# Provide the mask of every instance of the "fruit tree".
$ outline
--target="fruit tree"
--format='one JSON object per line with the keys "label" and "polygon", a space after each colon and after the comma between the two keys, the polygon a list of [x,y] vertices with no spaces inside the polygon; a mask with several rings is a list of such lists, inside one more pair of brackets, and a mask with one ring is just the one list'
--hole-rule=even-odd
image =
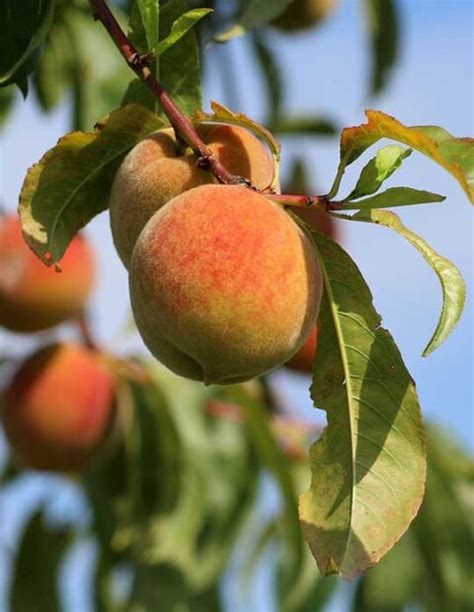
{"label": "fruit tree", "polygon": [[[2,493],[14,510],[6,514],[5,563],[9,573],[2,607],[12,612],[68,610],[75,612],[210,612],[242,610],[297,612],[322,610],[335,591],[347,610],[469,610],[474,604],[469,578],[473,541],[468,516],[473,490],[471,457],[443,428],[425,423],[437,401],[438,379],[417,386],[409,370],[418,371],[419,357],[410,353],[398,327],[392,337],[373,302],[383,302],[391,328],[394,312],[427,327],[433,306],[430,292],[413,284],[403,248],[415,247],[441,286],[440,312],[422,356],[450,354],[468,293],[461,273],[466,250],[457,245],[446,258],[429,245],[444,197],[437,190],[474,202],[474,139],[433,124],[434,80],[426,97],[420,72],[410,85],[422,103],[407,117],[385,98],[388,85],[409,71],[404,62],[413,50],[404,46],[406,3],[390,0],[331,1],[325,0],[4,0],[0,5],[0,117],[7,129],[18,122],[20,155],[22,182],[0,216],[0,324],[8,347],[0,369],[0,416],[5,444],[1,459]],[[47,114],[67,110],[70,130],[29,159],[41,139],[22,114],[39,106]],[[363,95],[382,108],[351,113],[353,86],[365,69],[368,76]],[[353,29],[364,27],[368,58],[351,50]],[[341,117],[300,110],[309,99],[313,110],[332,100]],[[453,214],[440,234],[467,235]],[[448,101],[455,115],[468,114],[460,92]],[[67,568],[77,553],[83,572],[71,582]],[[270,570],[264,597],[258,599],[260,567]],[[316,164],[313,153],[326,142],[327,148]],[[227,593],[230,576],[241,596]],[[342,580],[354,581],[351,590],[339,589]],[[308,400],[317,411],[296,408]],[[250,584],[250,604],[240,586]],[[65,596],[73,581],[79,594]]]}

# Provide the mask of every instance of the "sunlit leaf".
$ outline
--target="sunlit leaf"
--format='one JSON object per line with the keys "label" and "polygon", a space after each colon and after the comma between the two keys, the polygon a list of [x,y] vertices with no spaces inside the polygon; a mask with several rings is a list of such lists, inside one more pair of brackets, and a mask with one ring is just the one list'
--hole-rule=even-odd
{"label": "sunlit leaf", "polygon": [[355,187],[346,200],[356,199],[364,196],[373,194],[380,188],[384,181],[392,175],[401,165],[404,159],[412,153],[412,149],[404,149],[396,145],[389,145],[378,150],[376,156],[369,161],[362,171]]}
{"label": "sunlit leaf", "polygon": [[328,425],[320,438],[311,448],[310,457],[312,480],[309,490],[300,496],[300,517],[306,538],[323,574],[338,573],[346,578],[353,578],[379,561],[403,534],[416,514],[423,496],[426,466],[423,422],[414,384],[388,331],[381,327],[381,320],[373,306],[371,293],[353,261],[338,245],[314,231],[312,235],[320,255],[324,274],[325,292],[319,320],[318,351],[325,359],[316,359],[311,392],[315,405],[327,411]]}
{"label": "sunlit leaf", "polygon": [[140,140],[148,134],[163,126],[163,122],[155,115],[138,106],[131,105],[112,112],[94,132],[73,132],[60,139],[57,145],[46,153],[41,160],[29,169],[21,191],[19,208],[25,240],[47,266],[58,262],[77,231],[98,214],[107,208],[110,189],[116,171],[125,154]]}
{"label": "sunlit leaf", "polygon": [[441,202],[446,199],[444,196],[430,192],[407,187],[393,187],[371,197],[353,201],[343,201],[341,207],[343,210],[362,209],[364,210],[376,208],[388,208],[421,204]]}
{"label": "sunlit leaf", "polygon": [[53,0],[0,0],[0,87],[18,81],[18,77],[24,78],[34,68],[34,64],[30,64],[28,71],[22,70],[33,56],[44,39],[51,25],[54,7]]}
{"label": "sunlit leaf", "polygon": [[431,158],[454,176],[466,193],[469,199],[474,203],[474,138],[456,138],[443,129],[435,126],[421,126],[407,127],[394,118],[380,111],[366,110],[368,123],[353,127],[344,129],[341,138],[341,148],[340,152],[341,162],[338,174],[342,176],[344,167],[356,160],[366,149],[382,138],[389,138],[403,143]]}
{"label": "sunlit leaf", "polygon": [[399,22],[398,9],[396,0],[365,0],[365,6],[367,14],[367,21],[371,40],[372,54],[372,59],[371,81],[370,86],[371,94],[377,94],[383,89],[394,66],[399,52]]}
{"label": "sunlit leaf", "polygon": [[288,5],[290,0],[273,0],[269,3],[268,0],[246,0],[244,4],[243,10],[240,16],[232,26],[216,36],[215,40],[219,42],[225,42],[237,36],[243,35],[245,32],[266,24],[283,12]]}
{"label": "sunlit leaf", "polygon": [[375,210],[363,210],[354,215],[349,219],[383,225],[395,231],[410,242],[423,256],[436,274],[441,284],[443,300],[441,314],[434,333],[423,352],[424,357],[428,355],[443,343],[455,327],[462,314],[466,296],[465,284],[459,270],[447,259],[439,255],[419,236],[404,226],[398,216],[389,211]]}
{"label": "sunlit leaf", "polygon": [[55,529],[47,525],[42,511],[36,511],[27,523],[20,540],[18,552],[13,569],[13,578],[10,587],[9,599],[11,612],[23,612],[37,610],[48,610],[48,612],[60,612],[61,608],[59,597],[58,570],[64,555],[72,540],[70,529],[65,528]]}
{"label": "sunlit leaf", "polygon": [[133,45],[142,53],[148,52],[154,54],[159,40],[160,0],[134,0],[131,4],[129,27],[128,35]]}
{"label": "sunlit leaf", "polygon": [[170,33],[158,43],[156,50],[157,56],[161,55],[174,45],[205,16],[212,12],[212,9],[201,8],[203,9],[196,9],[188,11],[175,20],[172,25]]}
{"label": "sunlit leaf", "polygon": [[[190,115],[202,107],[202,102],[200,82],[199,53],[196,35],[192,29],[188,29],[175,43],[159,56],[155,57],[151,67],[155,75],[183,113]],[[170,33],[175,22],[188,12],[188,5],[186,0],[169,0],[158,9],[158,0],[141,0],[135,11],[139,8],[143,12],[138,14],[141,19],[141,26],[139,19],[132,20],[132,40],[141,52],[151,52],[158,49],[159,41],[164,41]],[[133,79],[129,85],[123,99],[122,104],[139,103],[163,117],[167,122],[167,119],[157,101],[152,95],[144,83],[139,79]],[[157,24],[157,19],[159,23],[159,36],[156,40]],[[132,19],[134,14],[132,10]]]}

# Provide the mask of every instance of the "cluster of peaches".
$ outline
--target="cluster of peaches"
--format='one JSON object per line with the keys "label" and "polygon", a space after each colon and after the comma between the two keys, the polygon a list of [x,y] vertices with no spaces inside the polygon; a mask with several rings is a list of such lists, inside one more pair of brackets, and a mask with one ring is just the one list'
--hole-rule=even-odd
{"label": "cluster of peaches", "polygon": [[[245,128],[221,124],[200,126],[199,133],[212,152],[231,173],[249,180],[256,190],[239,185],[219,185],[211,173],[198,167],[194,154],[178,143],[171,129],[163,129],[142,140],[126,157],[116,175],[110,197],[110,220],[115,247],[129,272],[131,303],[138,330],[151,353],[176,374],[208,383],[231,384],[254,378],[283,364],[303,372],[310,372],[316,349],[316,323],[321,297],[321,271],[310,240],[281,206],[263,195],[273,180],[273,163],[263,144]],[[93,347],[65,343],[45,346],[28,358],[16,371],[4,390],[1,407],[4,430],[19,461],[34,469],[74,472],[81,471],[101,448],[114,423],[117,381],[111,359]],[[6,216],[0,219],[0,326],[20,334],[46,330],[83,313],[95,278],[93,253],[84,236],[75,236],[61,262],[62,273],[43,265],[24,243],[18,217]]]}

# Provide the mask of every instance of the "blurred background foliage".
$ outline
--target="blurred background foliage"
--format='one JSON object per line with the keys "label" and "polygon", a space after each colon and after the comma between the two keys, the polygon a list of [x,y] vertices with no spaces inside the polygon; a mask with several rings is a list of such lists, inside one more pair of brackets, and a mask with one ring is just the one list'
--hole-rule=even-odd
{"label": "blurred background foliage", "polygon": [[[89,587],[95,611],[208,612],[233,609],[222,597],[222,576],[231,568],[243,600],[254,587],[258,566],[266,565],[273,576],[272,606],[283,612],[314,612],[324,609],[341,583],[337,577],[321,578],[300,532],[296,497],[308,486],[307,448],[320,432],[317,426],[294,417],[265,379],[234,387],[210,387],[178,378],[154,363],[139,359],[133,362],[144,374],[143,381],[124,376],[128,391],[120,405],[129,421],[126,438],[90,470],[73,480],[85,499],[85,511],[79,519],[57,516],[47,504],[36,509],[26,521],[16,550],[12,552],[8,599],[11,612],[62,610],[61,567],[73,547],[91,541],[95,552]],[[474,488],[474,462],[447,433],[433,426],[428,437],[429,471],[425,500],[409,531],[380,564],[361,577],[346,602],[349,610],[372,612],[415,610],[450,612],[470,610],[474,599],[472,576]],[[90,130],[98,119],[120,105],[132,75],[103,29],[92,21],[87,0],[57,0],[47,4],[35,23],[25,23],[24,48],[11,49],[5,36],[4,45],[12,57],[3,56],[0,102],[0,121],[5,124],[15,104],[22,104],[14,89],[35,97],[46,114],[67,97],[71,103],[70,129]],[[204,79],[221,79],[229,107],[239,110],[238,68],[226,43],[211,42],[245,34],[245,44],[258,72],[267,103],[262,122],[276,134],[309,139],[338,134],[339,118],[328,115],[290,115],[285,108],[285,75],[274,49],[278,41],[270,34],[275,28],[288,37],[330,18],[337,2],[325,2],[320,14],[299,20],[285,8],[286,2],[262,3],[241,0],[194,2],[191,6],[214,8],[214,13],[197,27]],[[360,9],[371,50],[371,67],[367,95],[379,94],[388,81],[399,52],[400,27],[396,0],[360,0]],[[308,175],[303,158],[294,154],[289,184],[293,193],[307,193]],[[2,475],[3,493],[28,476],[11,458],[5,460]],[[115,14],[126,28],[133,1],[112,3]],[[278,499],[270,512],[264,499],[269,479],[278,486]],[[8,381],[12,368],[8,359],[2,365],[2,383]],[[319,225],[323,231],[337,236],[337,228]],[[28,27],[39,34],[32,48]]]}

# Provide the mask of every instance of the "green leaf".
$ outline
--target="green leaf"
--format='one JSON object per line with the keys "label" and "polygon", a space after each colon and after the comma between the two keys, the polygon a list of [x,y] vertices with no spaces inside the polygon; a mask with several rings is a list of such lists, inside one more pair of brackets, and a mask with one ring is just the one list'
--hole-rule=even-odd
{"label": "green leaf", "polygon": [[47,38],[36,70],[33,76],[33,83],[38,99],[43,110],[48,111],[55,107],[64,93],[66,87],[69,83],[74,70],[72,59],[73,55],[70,36],[62,18],[64,12],[57,9],[55,16],[55,20]]}
{"label": "green leaf", "polygon": [[24,612],[36,610],[48,610],[48,612],[61,612],[58,588],[58,573],[61,562],[72,539],[70,530],[65,528],[53,529],[47,525],[42,511],[37,511],[32,516],[27,524],[21,537],[18,552],[13,569],[13,576],[10,588],[9,599],[11,612]]}
{"label": "green leaf", "polygon": [[10,456],[5,462],[5,463],[2,467],[0,474],[0,485],[2,488],[9,485],[10,483],[14,482],[17,478],[23,474],[22,469],[15,463]]}
{"label": "green leaf", "polygon": [[363,576],[357,590],[355,612],[401,612],[413,602],[417,587],[423,581],[420,572],[419,561],[416,549],[413,544],[413,540],[408,533],[389,551],[382,561]]}
{"label": "green leaf", "polygon": [[[283,84],[281,71],[271,47],[267,44],[261,35],[253,35],[250,39],[255,57],[257,60],[266,91],[270,117],[275,119],[281,115]],[[269,129],[273,132],[275,130]]]}
{"label": "green leaf", "polygon": [[417,512],[423,496],[426,466],[423,422],[414,384],[388,331],[381,327],[381,320],[373,306],[371,293],[353,261],[337,244],[320,234],[311,232],[320,255],[324,277],[325,291],[319,319],[318,352],[326,357],[315,361],[311,392],[315,405],[327,411],[328,426],[309,452],[312,478],[309,490],[300,496],[300,516],[305,536],[323,574],[338,573],[345,578],[353,578],[379,561],[402,535]]}
{"label": "green leaf", "polygon": [[368,119],[368,123],[344,129],[341,136],[340,157],[340,163],[334,184],[329,194],[331,198],[336,194],[346,166],[353,162],[369,147],[382,138],[388,138],[401,142],[422,153],[436,162],[455,177],[466,193],[471,202],[474,202],[474,138],[456,138],[443,129],[436,126],[421,126],[407,127],[394,118],[380,111],[366,110],[365,113]]}
{"label": "green leaf", "polygon": [[160,4],[159,0],[134,0],[131,6],[130,15],[129,30],[128,35],[133,45],[142,53],[150,52],[154,54],[159,40],[159,30]]}
{"label": "green leaf", "polygon": [[390,211],[373,210],[369,211],[360,211],[349,219],[383,225],[395,231],[410,242],[423,256],[436,274],[441,284],[443,301],[440,317],[434,333],[423,352],[423,356],[427,356],[442,344],[452,331],[461,317],[466,297],[466,288],[462,277],[458,269],[447,259],[439,255],[419,236],[404,226],[397,215]]}
{"label": "green leaf", "polygon": [[153,610],[171,612],[220,612],[221,608],[218,587],[215,583],[203,591],[194,590],[188,583],[186,575],[177,568],[169,564],[160,563],[151,565],[139,566],[136,572],[131,595],[127,609],[131,612],[147,612]]}
{"label": "green leaf", "polygon": [[442,612],[446,610],[469,610],[474,598],[474,584],[472,580],[472,552],[474,545],[472,513],[474,494],[474,464],[472,456],[464,451],[446,432],[432,427],[429,431],[428,444],[428,475],[425,499],[411,530],[421,561],[422,579],[421,584],[426,588],[419,588],[419,598],[424,604],[424,609]]}
{"label": "green leaf", "polygon": [[474,546],[471,516],[472,512],[474,464],[471,457],[440,429],[430,426],[428,430],[428,472],[425,497],[419,512],[405,537],[395,546],[377,566],[363,576],[356,594],[354,609],[358,612],[393,612],[412,608],[441,612],[448,610],[467,610],[474,597],[473,584],[470,578],[472,563],[472,551]]}
{"label": "green leaf", "polygon": [[116,170],[127,152],[140,140],[150,133],[162,127],[163,123],[158,117],[139,106],[131,105],[113,112],[92,132],[73,132],[60,139],[57,145],[46,153],[41,160],[29,169],[21,191],[19,209],[25,240],[47,266],[58,262],[77,231],[98,214],[107,208],[108,196]]}
{"label": "green leaf", "polygon": [[14,88],[12,85],[11,87],[1,88],[0,91],[0,129],[4,126],[13,108],[15,100],[15,93]]}
{"label": "green leaf", "polygon": [[399,46],[399,20],[397,4],[395,0],[365,0],[365,6],[372,49],[372,65],[370,91],[372,95],[379,93],[384,87],[397,59]]}
{"label": "green leaf", "polygon": [[298,574],[303,558],[303,547],[296,503],[296,491],[286,458],[271,429],[268,416],[260,400],[245,392],[245,386],[238,386],[216,389],[216,394],[242,407],[245,417],[245,424],[250,438],[261,461],[274,477],[281,492],[284,508],[282,519],[285,538],[285,576],[287,580],[284,586],[288,599],[292,597],[292,590],[295,586],[295,579]]}
{"label": "green leaf", "polygon": [[185,13],[173,22],[170,33],[163,39],[159,43],[156,49],[156,55],[160,56],[176,43],[204,17],[214,11],[211,9],[201,8],[203,9],[194,9]]}
{"label": "green leaf", "polygon": [[285,10],[288,5],[290,0],[272,0],[272,3],[267,0],[247,0],[244,4],[243,10],[240,16],[232,26],[216,36],[215,39],[218,42],[226,42],[234,37],[242,35],[246,32],[266,24],[279,15]]}
{"label": "green leaf", "polygon": [[[0,0],[0,87],[17,81],[20,74],[22,79],[28,75],[22,69],[33,56],[44,39],[52,23],[54,4],[53,0]],[[30,64],[29,71],[33,69],[34,65]]]}
{"label": "green leaf", "polygon": [[270,122],[269,129],[273,132],[286,135],[298,135],[307,134],[317,136],[331,136],[337,133],[336,126],[332,120],[322,117],[316,117],[296,116],[294,117],[281,117]]}
{"label": "green leaf", "polygon": [[139,521],[141,517],[145,517],[151,514],[170,513],[176,505],[180,488],[180,473],[182,469],[180,457],[182,450],[178,434],[170,414],[170,408],[168,400],[158,385],[152,380],[138,384],[131,383],[134,401],[133,424],[130,435],[133,439],[128,446],[128,476],[134,482],[129,482],[130,500],[133,504],[134,520]]}
{"label": "green leaf", "polygon": [[[92,129],[96,121],[119,106],[127,83],[132,73],[101,24],[91,20],[89,11],[85,12],[71,7],[66,12],[64,20],[71,50],[70,78],[73,86],[74,124],[75,129]],[[124,14],[114,8],[114,14],[121,23],[124,18]]]}
{"label": "green leaf", "polygon": [[343,201],[342,206],[342,210],[363,209],[363,210],[377,208],[377,209],[439,202],[443,202],[446,198],[441,195],[423,190],[419,190],[407,187],[394,187],[387,190],[374,196],[360,200],[352,201]]}
{"label": "green leaf", "polygon": [[404,159],[412,153],[412,149],[404,149],[396,145],[389,145],[379,150],[374,158],[371,159],[363,169],[355,187],[346,200],[356,199],[377,192],[385,180],[391,176],[401,165]]}
{"label": "green leaf", "polygon": [[[193,30],[188,30],[178,41],[159,57],[155,57],[152,68],[155,75],[183,113],[191,115],[202,107],[200,80],[199,51],[196,37]],[[170,0],[159,9],[156,0],[142,0],[139,5],[146,5],[147,9],[146,18],[142,17],[142,30],[135,24],[133,31],[135,35],[132,39],[142,53],[153,49],[150,44],[153,35],[154,45],[158,49],[158,42],[155,36],[157,19],[159,23],[159,41],[164,41],[172,29],[174,23],[188,11],[188,6],[186,0]],[[138,79],[133,79],[129,85],[123,99],[122,104],[127,104],[133,102],[144,105],[158,114],[168,121],[157,101],[149,92],[145,84]],[[147,47],[143,47],[143,32],[145,32]]]}
{"label": "green leaf", "polygon": [[[257,479],[255,460],[241,423],[212,418],[206,408],[209,397],[202,384],[185,380],[165,371],[154,362],[146,365],[156,388],[165,396],[169,414],[177,433],[179,444],[170,439],[167,446],[179,459],[179,468],[166,463],[159,457],[143,456],[143,465],[134,462],[132,482],[138,482],[143,477],[142,469],[147,470],[154,480],[173,477],[178,479],[177,499],[172,509],[148,504],[148,513],[132,512],[130,524],[124,524],[115,537],[116,541],[130,542],[136,552],[136,564],[170,564],[185,575],[189,595],[201,600],[228,563],[233,546],[254,499]],[[135,442],[147,427],[145,421],[139,435],[133,431],[129,452],[130,459],[139,452],[140,444]],[[155,434],[150,432],[149,444],[161,445]],[[130,497],[138,499],[139,488],[135,485]]]}

